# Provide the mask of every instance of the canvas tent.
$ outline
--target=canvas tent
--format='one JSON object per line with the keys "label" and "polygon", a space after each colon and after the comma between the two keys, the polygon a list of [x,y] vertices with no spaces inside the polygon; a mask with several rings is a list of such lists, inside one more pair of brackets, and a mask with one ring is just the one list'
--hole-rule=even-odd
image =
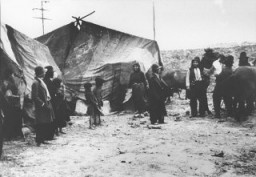
{"label": "canvas tent", "polygon": [[[6,78],[6,71],[13,73],[14,79],[14,84],[19,93],[17,94],[25,96],[25,100],[29,101],[31,90],[31,86],[33,82],[34,76],[34,68],[39,65],[44,67],[49,65],[53,66],[55,71],[60,75],[61,73],[59,69],[51,55],[48,47],[35,40],[30,38],[9,26],[2,23],[1,26],[0,54],[0,83],[2,88],[3,80],[7,79]],[[34,118],[33,113],[33,106],[24,101],[24,109],[31,118]]]}
{"label": "canvas tent", "polygon": [[118,109],[124,98],[128,83],[130,74],[132,71],[132,66],[135,62],[139,62],[143,71],[145,72],[149,70],[150,66],[154,63],[161,63],[159,47],[156,41],[151,40],[124,33],[104,27],[91,23],[83,21],[79,31],[72,22],[36,39],[47,46],[48,46],[54,59],[62,71],[65,82],[68,87],[80,93],[80,96],[83,97],[84,87],[83,89],[83,84],[87,82],[95,83],[94,82],[95,77],[99,76],[106,80],[103,86],[103,98],[110,101],[112,109]]}

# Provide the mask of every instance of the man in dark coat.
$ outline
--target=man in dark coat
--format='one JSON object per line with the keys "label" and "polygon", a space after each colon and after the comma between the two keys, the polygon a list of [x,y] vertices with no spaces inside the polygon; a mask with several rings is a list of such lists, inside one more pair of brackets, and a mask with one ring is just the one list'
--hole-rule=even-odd
{"label": "man in dark coat", "polygon": [[40,66],[39,66],[35,68],[35,74],[36,76],[34,81],[32,85],[32,99],[35,105],[35,114],[36,134],[36,142],[38,147],[42,143],[46,143],[45,140],[47,140],[47,134],[48,128],[53,121],[54,119],[54,115],[52,105],[50,101],[51,97],[46,85],[43,80],[45,73],[44,68]]}
{"label": "man in dark coat", "polygon": [[157,64],[153,64],[152,67],[152,76],[149,80],[149,108],[150,118],[151,124],[155,124],[158,122],[159,124],[163,124],[164,122],[164,117],[166,113],[165,104],[166,94],[165,94],[168,87],[165,82],[161,79],[159,74],[161,69]]}
{"label": "man in dark coat", "polygon": [[225,67],[220,74],[216,76],[216,83],[215,88],[213,94],[213,101],[215,113],[215,117],[217,118],[221,118],[220,111],[220,106],[221,100],[223,97],[225,103],[228,115],[229,116],[233,115],[232,114],[232,97],[227,95],[222,95],[220,90],[221,88],[221,84],[230,76],[231,76],[233,71],[232,68],[234,62],[234,58],[232,55],[228,55],[230,56],[227,56],[224,62]]}
{"label": "man in dark coat", "polygon": [[[53,82],[54,70],[52,66],[46,66],[45,68],[47,71],[46,72],[43,80],[46,85],[48,90],[51,97],[52,98],[54,98],[55,94],[55,88]],[[48,138],[46,139],[51,140],[55,139],[54,138],[54,134],[55,132],[57,136],[58,135],[58,131],[57,124],[56,120],[54,120],[50,125],[48,131]],[[52,105],[54,104],[53,101],[53,99],[50,100],[50,101]],[[55,112],[54,112],[55,114],[57,113]],[[55,116],[53,117],[55,118]]]}
{"label": "man in dark coat", "polygon": [[200,58],[196,57],[191,61],[191,66],[188,71],[187,73],[186,80],[186,86],[189,93],[191,113],[191,117],[196,117],[198,112],[197,107],[197,100],[199,103],[199,116],[202,117],[204,116],[205,108],[205,104],[203,99],[204,89],[205,89],[202,76],[202,71],[199,67]]}

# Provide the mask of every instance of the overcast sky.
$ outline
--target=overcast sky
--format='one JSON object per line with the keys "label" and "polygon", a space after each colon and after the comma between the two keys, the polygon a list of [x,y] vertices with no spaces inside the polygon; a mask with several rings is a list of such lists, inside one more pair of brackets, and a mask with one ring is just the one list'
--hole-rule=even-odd
{"label": "overcast sky", "polygon": [[[245,41],[256,42],[256,0],[155,0],[156,24],[156,38],[161,50],[168,49],[193,48],[198,48],[207,47],[213,44],[220,43],[231,43],[235,42],[239,43]],[[53,19],[45,22],[45,31],[46,33],[73,21],[72,16],[83,16],[95,10],[94,14],[86,18],[86,20],[107,27],[146,38],[153,39],[153,29],[152,0],[49,0],[50,2],[44,4],[45,8],[50,10],[45,12],[45,17]],[[1,15],[2,21],[23,33],[31,37],[37,37],[42,35],[42,30],[41,21],[32,17],[40,17],[40,11],[32,10],[32,8],[39,8],[41,4],[41,0],[1,0]]]}

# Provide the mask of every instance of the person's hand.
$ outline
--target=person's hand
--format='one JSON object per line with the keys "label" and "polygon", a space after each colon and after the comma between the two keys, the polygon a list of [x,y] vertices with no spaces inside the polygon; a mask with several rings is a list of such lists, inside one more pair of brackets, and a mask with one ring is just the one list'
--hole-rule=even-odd
{"label": "person's hand", "polygon": [[188,86],[186,86],[187,90],[189,90],[191,88]]}

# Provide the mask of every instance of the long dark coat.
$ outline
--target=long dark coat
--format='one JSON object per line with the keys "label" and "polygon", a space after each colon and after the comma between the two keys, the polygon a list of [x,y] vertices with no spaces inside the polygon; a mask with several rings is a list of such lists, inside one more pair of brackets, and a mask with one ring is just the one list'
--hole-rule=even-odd
{"label": "long dark coat", "polygon": [[158,121],[159,123],[163,123],[164,115],[166,114],[165,103],[166,94],[165,94],[167,87],[167,85],[162,81],[154,74],[153,74],[151,78],[149,80],[149,107],[150,117],[151,123],[155,123]]}
{"label": "long dark coat", "polygon": [[32,85],[32,100],[34,101],[35,107],[35,123],[38,124],[45,124],[52,123],[54,119],[54,114],[51,102],[49,101],[47,101],[47,93],[45,89],[40,80],[36,78],[33,84]]}
{"label": "long dark coat", "polygon": [[129,87],[133,88],[132,89],[132,98],[134,103],[135,111],[139,111],[137,112],[141,113],[144,111],[145,111],[146,105],[145,90],[146,92],[147,82],[144,73],[141,71],[134,71],[130,76]]}
{"label": "long dark coat", "polygon": [[66,126],[66,123],[69,119],[69,115],[70,117],[69,111],[67,107],[67,104],[64,98],[64,94],[62,92],[58,91],[57,91],[52,99],[53,106],[55,115],[55,122],[57,127],[61,128]]}

